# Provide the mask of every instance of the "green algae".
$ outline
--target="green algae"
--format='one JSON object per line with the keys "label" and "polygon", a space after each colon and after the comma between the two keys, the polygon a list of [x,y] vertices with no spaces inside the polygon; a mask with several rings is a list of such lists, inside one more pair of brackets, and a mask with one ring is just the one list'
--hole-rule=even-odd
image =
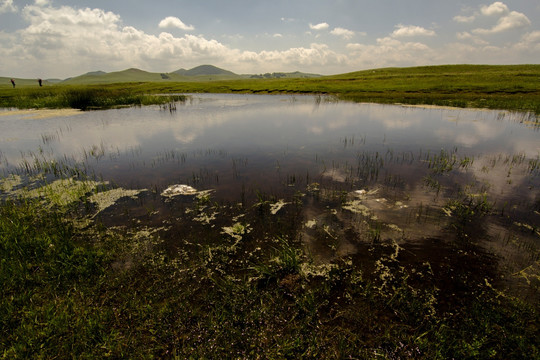
{"label": "green algae", "polygon": [[12,174],[7,177],[2,179],[0,179],[0,191],[9,195],[13,193],[15,188],[21,185],[23,181],[22,180],[21,176],[13,174]]}
{"label": "green algae", "polygon": [[222,230],[222,234],[228,235],[237,240],[237,242],[242,240],[243,236],[250,233],[252,229],[251,228],[249,224],[245,224],[245,225],[239,222],[236,223],[229,227],[223,227]]}
{"label": "green algae", "polygon": [[361,200],[353,200],[346,203],[342,206],[342,209],[349,211],[353,213],[362,215],[362,216],[370,218],[373,220],[377,220],[377,218],[367,206],[363,204]]}
{"label": "green algae", "polygon": [[272,215],[276,215],[284,206],[289,204],[291,204],[282,199],[281,199],[276,202],[270,205],[270,211]]}
{"label": "green algae", "polygon": [[96,190],[100,186],[104,185],[105,183],[87,180],[83,181],[72,178],[64,179],[58,179],[50,183],[39,186],[35,185],[42,179],[37,178],[31,179],[34,181],[29,185],[24,183],[24,181],[19,175],[13,175],[8,178],[1,180],[0,185],[3,192],[13,197],[30,198],[39,198],[49,207],[55,206],[64,207],[78,201],[88,193]]}
{"label": "green algae", "polygon": [[126,197],[136,199],[139,194],[148,190],[144,189],[130,190],[121,188],[117,188],[111,190],[95,193],[90,196],[88,200],[97,206],[97,211],[96,215],[106,209],[112,206],[120,199]]}

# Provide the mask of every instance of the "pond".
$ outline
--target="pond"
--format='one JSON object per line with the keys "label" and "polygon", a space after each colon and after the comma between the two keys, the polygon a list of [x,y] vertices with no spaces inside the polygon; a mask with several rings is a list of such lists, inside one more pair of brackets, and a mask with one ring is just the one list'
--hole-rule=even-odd
{"label": "pond", "polygon": [[[240,239],[248,233],[256,250],[268,239],[284,236],[295,236],[317,262],[326,262],[343,256],[367,262],[372,244],[391,242],[403,250],[402,257],[418,262],[426,261],[476,263],[479,268],[499,274],[497,279],[522,287],[538,276],[540,239],[540,126],[526,114],[484,110],[416,107],[339,102],[329,97],[309,96],[192,94],[186,102],[164,107],[157,106],[86,112],[0,111],[0,166],[5,175],[27,173],[46,164],[77,166],[116,187],[141,191],[135,196],[126,196],[99,214],[100,220],[107,226],[153,227],[159,230],[171,253],[189,239],[207,243],[219,242],[224,235]],[[192,194],[165,197],[166,189],[179,184],[191,186]]]}

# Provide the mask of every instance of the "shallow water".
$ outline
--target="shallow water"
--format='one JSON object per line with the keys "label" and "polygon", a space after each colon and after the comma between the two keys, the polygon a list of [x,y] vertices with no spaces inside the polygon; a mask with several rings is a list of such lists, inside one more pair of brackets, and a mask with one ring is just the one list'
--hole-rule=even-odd
{"label": "shallow water", "polygon": [[106,178],[124,186],[163,188],[173,183],[202,183],[202,187],[216,188],[219,197],[221,190],[230,191],[240,184],[279,191],[283,182],[310,179],[332,178],[338,182],[373,183],[373,173],[377,172],[377,180],[387,175],[401,176],[408,183],[417,181],[415,171],[409,170],[431,156],[440,155],[441,149],[460,158],[471,157],[476,161],[467,171],[475,175],[480,162],[492,162],[501,156],[521,156],[531,160],[539,156],[538,127],[521,123],[524,115],[493,111],[425,109],[369,104],[337,103],[307,96],[205,95],[194,95],[190,101],[178,106],[176,111],[164,111],[157,107],[149,107],[79,113],[75,115],[43,118],[19,113],[0,112],[0,137],[1,163],[3,170],[21,163],[21,155],[84,161]]}
{"label": "shallow water", "polygon": [[[539,127],[524,114],[485,110],[424,108],[339,102],[324,97],[196,94],[173,110],[149,107],[74,113],[46,117],[18,112],[0,111],[0,167],[6,174],[20,171],[36,162],[84,163],[87,170],[123,188],[150,190],[139,202],[125,201],[122,206],[130,211],[109,210],[104,221],[112,225],[137,219],[152,226],[169,224],[169,242],[185,233],[186,220],[200,225],[199,235],[210,239],[224,234],[218,230],[231,227],[238,216],[245,216],[254,236],[273,237],[269,230],[299,232],[306,247],[322,261],[345,255],[360,256],[360,243],[387,239],[417,245],[426,239],[454,239],[456,210],[448,206],[449,201],[456,200],[478,204],[485,198],[492,210],[482,218],[470,218],[478,224],[466,224],[465,236],[472,237],[486,251],[500,256],[500,269],[513,274],[538,263],[540,216],[540,157]],[[194,198],[165,199],[158,194],[172,184],[187,184],[199,190],[211,190],[211,201],[231,206],[218,208],[208,205],[194,215],[189,210]],[[267,220],[260,220],[251,208],[256,203],[268,206]],[[207,234],[209,228],[218,229],[213,236]]]}

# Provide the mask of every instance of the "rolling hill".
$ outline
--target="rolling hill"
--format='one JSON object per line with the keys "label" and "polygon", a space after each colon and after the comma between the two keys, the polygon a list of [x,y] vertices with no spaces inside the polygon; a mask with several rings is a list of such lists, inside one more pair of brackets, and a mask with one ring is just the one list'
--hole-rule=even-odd
{"label": "rolling hill", "polygon": [[62,83],[67,84],[103,84],[110,83],[133,82],[156,82],[170,80],[181,81],[182,77],[176,74],[155,73],[147,72],[139,69],[131,68],[122,71],[107,73],[100,71],[90,72],[83,75],[64,80]]}
{"label": "rolling hill", "polygon": [[196,67],[189,70],[181,69],[175,71],[172,73],[184,76],[190,76],[211,75],[219,75],[240,76],[230,71],[219,68],[212,65],[201,65]]}
{"label": "rolling hill", "polygon": [[[114,72],[94,71],[88,72],[82,75],[61,80],[59,79],[50,79],[44,80],[44,84],[56,84],[60,83],[65,84],[79,85],[102,84],[137,82],[188,82],[205,81],[228,80],[255,78],[277,79],[280,78],[303,78],[320,77],[320,75],[304,73],[298,71],[286,73],[282,72],[277,73],[253,74],[244,74],[240,75],[224,69],[211,65],[201,65],[188,70],[184,69],[179,69],[175,71],[166,73],[160,73],[148,72],[140,69],[134,68]],[[19,79],[15,79],[17,85],[26,86],[37,84],[37,79]],[[10,77],[0,77],[0,85],[10,85]]]}

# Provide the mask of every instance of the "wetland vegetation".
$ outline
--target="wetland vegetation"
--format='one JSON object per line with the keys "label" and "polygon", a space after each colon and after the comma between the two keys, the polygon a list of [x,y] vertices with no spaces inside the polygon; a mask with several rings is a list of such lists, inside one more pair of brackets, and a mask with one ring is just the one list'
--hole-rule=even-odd
{"label": "wetland vegetation", "polygon": [[[540,213],[540,156],[537,119],[528,112],[480,111],[465,109],[418,109],[410,107],[336,102],[335,96],[320,96],[316,96],[194,95],[165,105],[60,114],[38,119],[29,113],[1,112],[0,159],[0,244],[1,260],[0,353],[3,358],[243,358],[518,359],[539,357]],[[163,89],[163,84],[148,84],[144,93],[184,93],[178,88]],[[123,84],[134,90],[141,84]]]}
{"label": "wetland vegetation", "polygon": [[345,74],[312,78],[260,79],[242,79],[203,81],[166,81],[154,82],[123,78],[124,83],[102,83],[98,85],[52,85],[39,88],[34,85],[12,89],[7,80],[4,86],[0,85],[0,107],[37,108],[63,108],[67,107],[82,108],[108,107],[115,105],[158,103],[164,101],[162,97],[151,97],[147,94],[210,93],[305,94],[324,94],[335,95],[343,99],[359,102],[394,103],[515,110],[540,113],[540,91],[538,85],[540,77],[540,65],[448,65],[405,68],[389,68],[369,70]]}

